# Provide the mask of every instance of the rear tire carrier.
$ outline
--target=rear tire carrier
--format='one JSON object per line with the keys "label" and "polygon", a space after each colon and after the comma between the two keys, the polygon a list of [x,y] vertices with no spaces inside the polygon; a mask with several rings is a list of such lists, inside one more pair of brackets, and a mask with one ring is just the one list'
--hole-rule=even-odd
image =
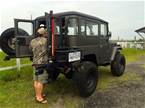
{"label": "rear tire carrier", "polygon": [[[15,56],[16,55],[15,42],[14,44],[15,34],[15,28],[10,28],[6,30],[1,34],[0,39],[0,44],[1,48],[7,55],[11,56]],[[19,28],[18,33],[19,35],[23,35],[28,36],[29,34],[25,31],[24,30]]]}

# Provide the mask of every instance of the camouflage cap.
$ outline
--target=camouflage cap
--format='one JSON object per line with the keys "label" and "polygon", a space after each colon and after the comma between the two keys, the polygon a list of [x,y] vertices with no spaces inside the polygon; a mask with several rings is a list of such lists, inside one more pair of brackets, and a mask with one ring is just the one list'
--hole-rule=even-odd
{"label": "camouflage cap", "polygon": [[45,29],[45,28],[42,27],[38,29],[37,32],[38,33],[41,35],[43,35],[47,33]]}

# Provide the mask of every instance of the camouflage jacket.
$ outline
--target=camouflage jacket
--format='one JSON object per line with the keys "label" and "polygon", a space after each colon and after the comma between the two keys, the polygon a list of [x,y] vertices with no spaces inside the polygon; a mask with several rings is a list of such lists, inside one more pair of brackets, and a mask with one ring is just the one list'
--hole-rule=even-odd
{"label": "camouflage jacket", "polygon": [[47,47],[47,38],[41,37],[36,37],[38,38],[34,38],[30,43],[30,47],[29,45],[31,51],[33,52],[33,65],[42,64],[46,64],[48,62]]}

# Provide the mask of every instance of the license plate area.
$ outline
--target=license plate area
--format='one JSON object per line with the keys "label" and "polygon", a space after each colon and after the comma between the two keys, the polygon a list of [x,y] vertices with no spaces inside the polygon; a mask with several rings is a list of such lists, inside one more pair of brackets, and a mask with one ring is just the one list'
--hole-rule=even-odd
{"label": "license plate area", "polygon": [[73,62],[81,60],[81,51],[78,49],[58,49],[60,50],[56,50],[56,54],[55,59],[56,62]]}
{"label": "license plate area", "polygon": [[79,61],[81,58],[81,52],[79,51],[74,51],[76,52],[72,52],[68,53],[68,62],[70,62]]}

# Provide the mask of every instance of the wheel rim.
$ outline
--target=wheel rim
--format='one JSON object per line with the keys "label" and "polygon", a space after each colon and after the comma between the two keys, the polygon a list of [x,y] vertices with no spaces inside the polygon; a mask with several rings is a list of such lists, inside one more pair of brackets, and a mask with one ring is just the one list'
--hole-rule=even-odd
{"label": "wheel rim", "polygon": [[119,63],[120,72],[123,72],[124,70],[124,65],[120,64]]}
{"label": "wheel rim", "polygon": [[123,72],[125,68],[125,64],[123,59],[121,59],[119,66],[120,72]]}
{"label": "wheel rim", "polygon": [[14,50],[16,48],[15,43],[16,38],[12,38],[8,40],[8,46],[12,49]]}

